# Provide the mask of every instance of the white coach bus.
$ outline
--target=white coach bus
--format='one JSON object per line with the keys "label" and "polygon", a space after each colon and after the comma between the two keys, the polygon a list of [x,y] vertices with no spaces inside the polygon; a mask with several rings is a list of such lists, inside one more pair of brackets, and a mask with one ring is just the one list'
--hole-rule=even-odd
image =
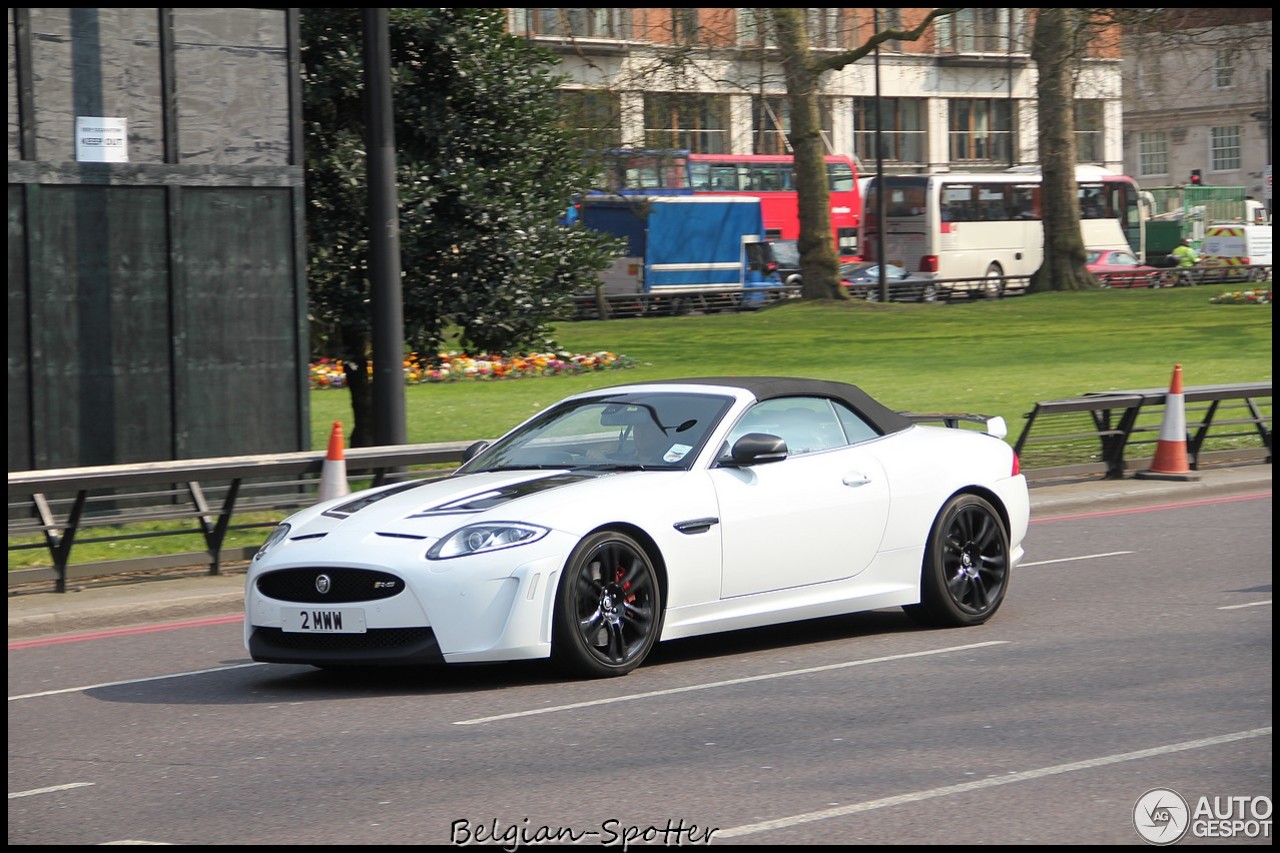
{"label": "white coach bus", "polygon": [[[885,261],[907,268],[914,276],[943,280],[966,279],[947,286],[950,291],[976,296],[998,295],[1002,278],[1029,276],[1042,265],[1044,241],[1041,199],[1041,175],[1036,171],[1011,170],[1007,172],[890,175],[870,180],[864,198],[864,213],[859,243],[865,260],[876,260],[879,236],[879,192],[883,182],[885,197]],[[1077,182],[1085,249],[1127,249],[1144,258],[1144,206],[1135,180],[1095,167],[1077,167]]]}

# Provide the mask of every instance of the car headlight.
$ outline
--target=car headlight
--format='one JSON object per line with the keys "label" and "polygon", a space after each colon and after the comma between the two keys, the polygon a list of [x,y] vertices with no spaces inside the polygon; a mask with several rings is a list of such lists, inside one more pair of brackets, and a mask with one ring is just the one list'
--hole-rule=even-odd
{"label": "car headlight", "polygon": [[507,548],[534,542],[546,536],[549,530],[535,525],[512,522],[496,522],[471,525],[459,529],[449,534],[433,545],[426,553],[427,559],[445,559]]}
{"label": "car headlight", "polygon": [[256,561],[263,557],[269,549],[282,540],[287,537],[291,529],[290,525],[286,523],[281,523],[275,528],[255,553],[251,561]]}

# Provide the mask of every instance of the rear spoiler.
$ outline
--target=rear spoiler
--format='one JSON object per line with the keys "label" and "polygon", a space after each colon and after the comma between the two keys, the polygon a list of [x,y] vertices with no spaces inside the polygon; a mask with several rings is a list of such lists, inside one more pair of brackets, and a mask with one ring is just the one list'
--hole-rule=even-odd
{"label": "rear spoiler", "polygon": [[939,422],[950,428],[963,428],[961,423],[973,423],[981,425],[981,431],[1000,439],[1005,438],[1008,434],[1007,424],[1002,416],[993,416],[963,413],[930,413],[898,412],[903,416],[916,423],[935,423]]}

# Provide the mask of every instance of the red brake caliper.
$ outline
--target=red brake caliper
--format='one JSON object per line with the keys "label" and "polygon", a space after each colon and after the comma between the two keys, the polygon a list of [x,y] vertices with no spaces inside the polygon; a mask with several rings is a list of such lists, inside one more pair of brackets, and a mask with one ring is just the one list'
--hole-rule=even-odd
{"label": "red brake caliper", "polygon": [[[630,586],[629,582],[624,582],[624,569],[620,563],[615,572],[615,582],[619,583],[622,592],[626,593]],[[635,598],[634,594],[625,596],[624,600],[627,604],[634,602]]]}

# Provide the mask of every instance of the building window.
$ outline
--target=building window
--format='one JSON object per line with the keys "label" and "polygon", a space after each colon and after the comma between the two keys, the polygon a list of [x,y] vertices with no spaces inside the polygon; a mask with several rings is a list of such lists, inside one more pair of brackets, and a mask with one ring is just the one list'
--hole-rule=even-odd
{"label": "building window", "polygon": [[955,13],[936,21],[936,34],[939,51],[943,53],[995,53],[1024,52],[1028,51],[1026,10],[997,8],[963,8]]}
{"label": "building window", "polygon": [[1216,88],[1230,88],[1234,86],[1236,66],[1238,51],[1234,49],[1220,49],[1215,52],[1214,74]]}
{"label": "building window", "polygon": [[812,47],[837,49],[844,47],[846,40],[846,26],[844,14],[846,10],[839,8],[809,8],[806,12],[806,26],[809,43]]}
{"label": "building window", "polygon": [[880,110],[884,117],[879,136],[880,150],[876,149],[877,110],[875,98],[854,98],[853,103],[853,130],[855,154],[865,163],[876,162],[878,153],[885,161],[900,164],[922,164],[926,162],[927,124],[925,120],[925,100],[912,98],[879,98]]}
{"label": "building window", "polygon": [[777,46],[772,24],[772,19],[765,10],[753,8],[740,8],[738,12],[738,20],[739,44],[743,46],[772,48]]}
{"label": "building window", "polygon": [[982,164],[1010,163],[1014,149],[1011,117],[1012,105],[1008,99],[951,99],[949,103],[949,159],[954,162],[966,162]]}
{"label": "building window", "polygon": [[1139,177],[1167,176],[1169,172],[1168,159],[1168,136],[1166,132],[1142,132],[1139,136],[1138,150],[1139,170]]}
{"label": "building window", "polygon": [[1211,167],[1212,171],[1224,171],[1239,170],[1241,166],[1240,139],[1240,128],[1236,126],[1211,128],[1211,150],[1210,155]]}
{"label": "building window", "polygon": [[[805,23],[809,46],[816,48],[839,49],[845,46],[847,39],[846,9],[837,8],[808,8],[806,12]],[[738,12],[739,45],[745,46],[774,48],[778,45],[772,17],[766,10],[758,8],[740,8]]]}
{"label": "building window", "polygon": [[699,8],[672,8],[672,44],[681,45],[690,45],[699,43],[702,37],[699,21]]}
{"label": "building window", "polygon": [[[896,8],[878,8],[873,11],[872,18],[873,28],[876,33],[890,29],[902,29],[901,9]],[[880,47],[884,50],[889,51],[902,52],[902,42],[896,39],[883,42]]]}
{"label": "building window", "polygon": [[[788,99],[782,96],[755,96],[752,100],[752,154],[793,154],[788,137],[791,128]],[[825,152],[832,152],[833,125],[831,99],[819,98],[819,117]]]}
{"label": "building window", "polygon": [[509,18],[514,33],[530,36],[624,39],[631,39],[631,15],[629,9],[593,8],[522,8],[512,9]]}
{"label": "building window", "polygon": [[727,96],[704,94],[652,93],[644,96],[645,134],[645,147],[655,149],[687,149],[695,153],[728,153],[730,140],[729,123],[729,101]]}
{"label": "building window", "polygon": [[1103,146],[1104,115],[1103,102],[1099,100],[1078,99],[1074,105],[1076,148],[1076,158],[1078,163],[1104,163]]}
{"label": "building window", "polygon": [[577,90],[557,90],[557,99],[561,107],[564,125],[577,135],[583,148],[600,150],[621,147],[620,99],[617,94],[599,91]]}

